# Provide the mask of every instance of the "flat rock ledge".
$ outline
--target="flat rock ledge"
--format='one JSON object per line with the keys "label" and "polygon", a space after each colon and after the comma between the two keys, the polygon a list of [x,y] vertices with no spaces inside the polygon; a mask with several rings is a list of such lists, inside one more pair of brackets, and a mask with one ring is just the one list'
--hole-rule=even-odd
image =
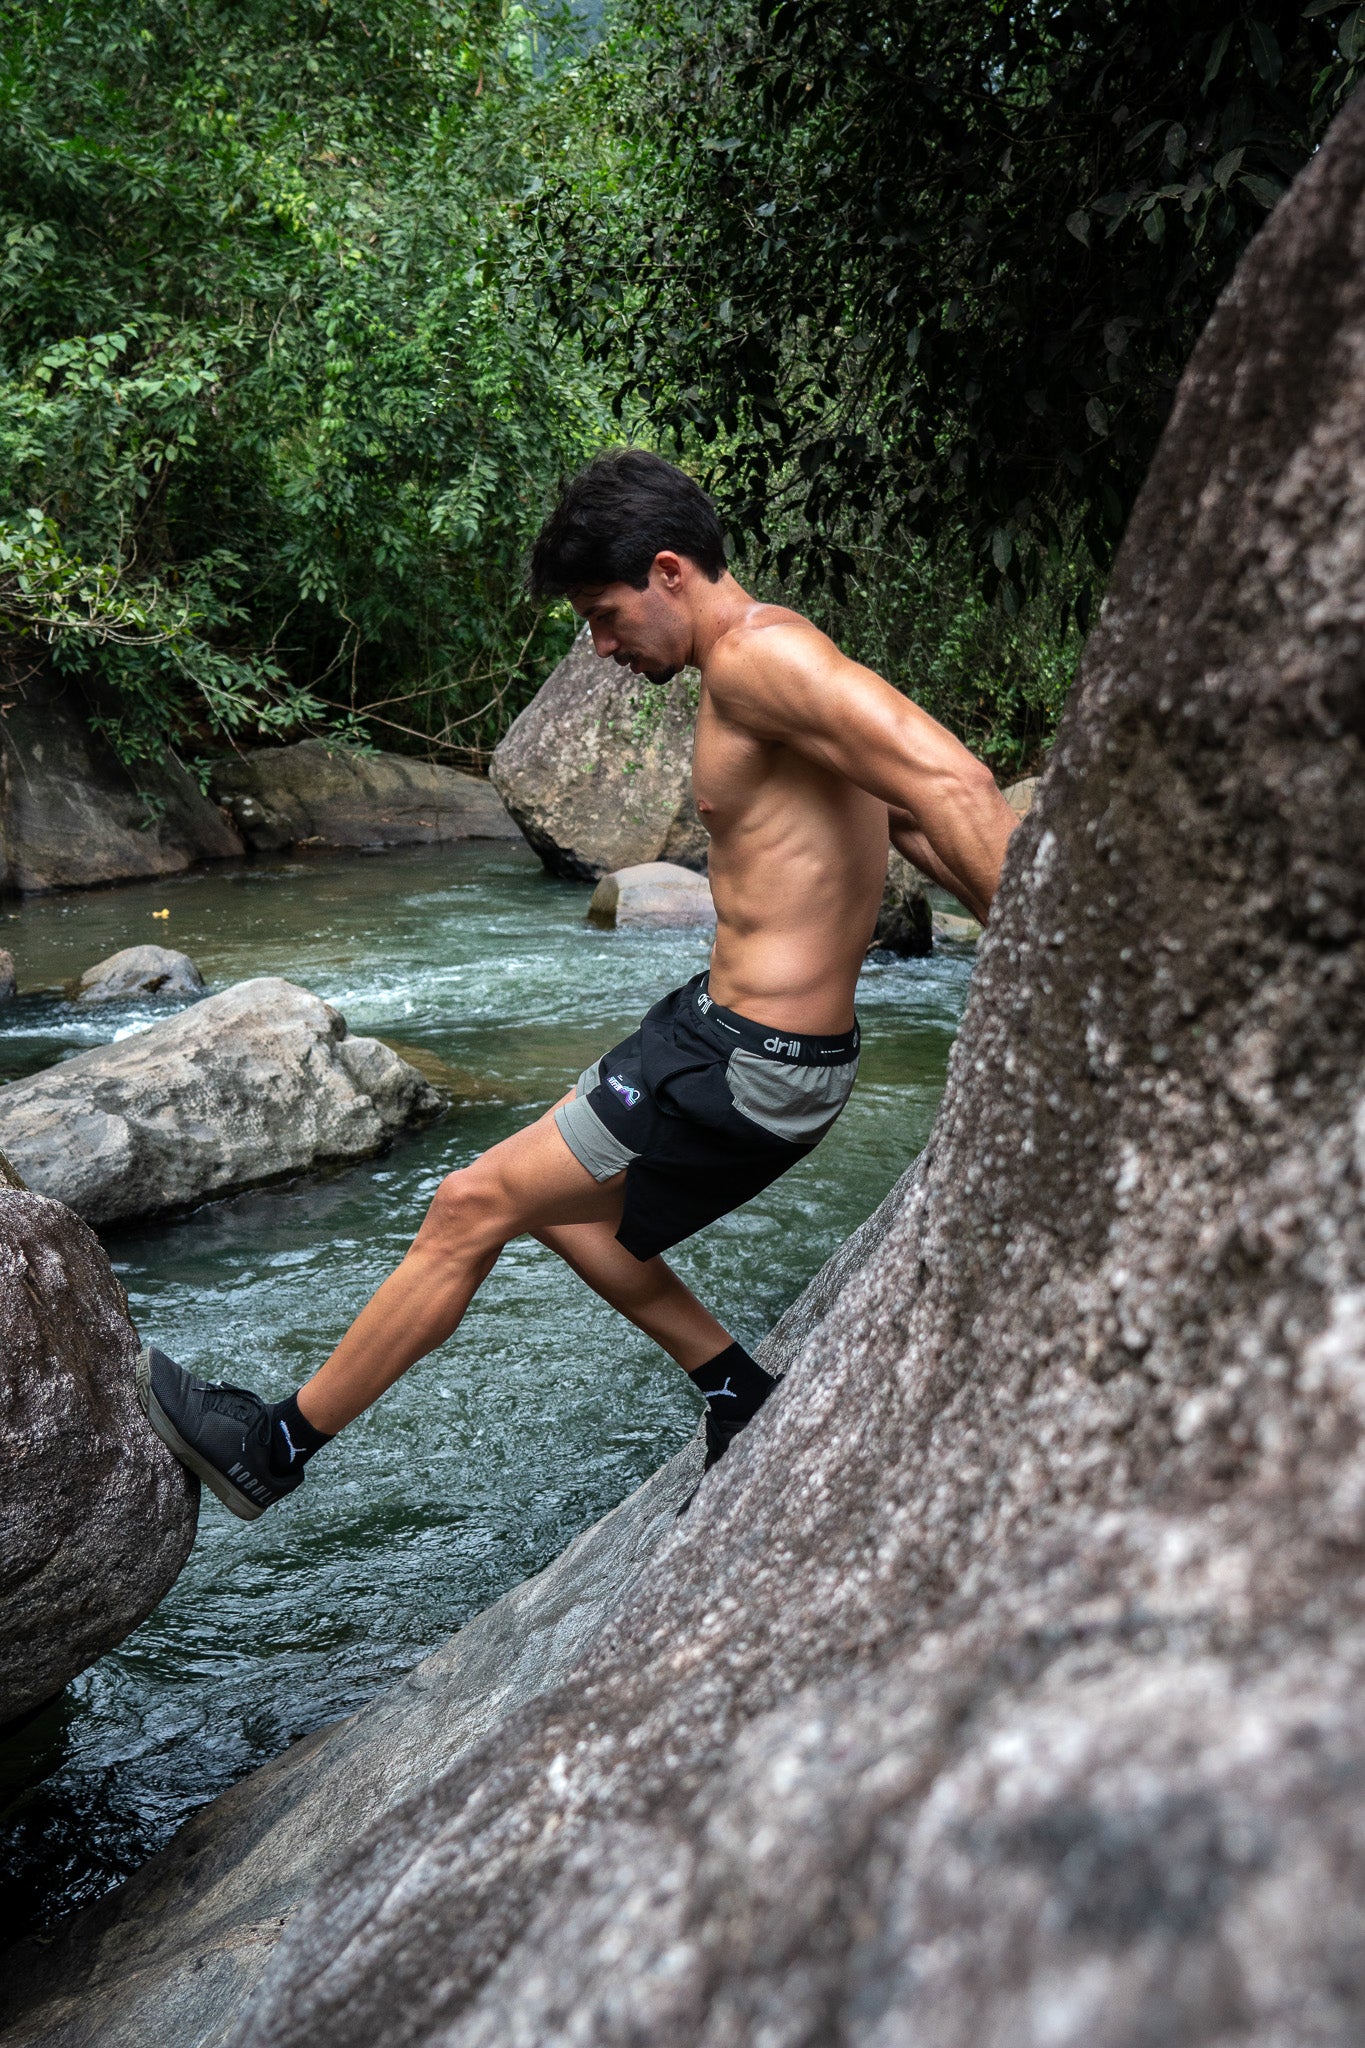
{"label": "flat rock ledge", "polygon": [[374,1038],[349,1036],[344,1018],[316,996],[278,977],[242,982],[147,1030],[0,1089],[0,1147],[30,1187],[64,1202],[91,1223],[103,1225],[166,1212],[312,1167],[370,1157],[400,1133],[439,1115],[443,1100],[415,1069]]}
{"label": "flat rock ledge", "polygon": [[446,766],[388,753],[364,753],[310,739],[287,747],[254,750],[216,762],[211,776],[211,790],[252,851],[273,851],[304,843],[367,849],[415,845],[443,845],[469,839],[518,839],[519,835],[491,782]]}
{"label": "flat rock ledge", "polygon": [[199,1486],[153,1435],[137,1404],[133,1373],[139,1347],[124,1293],[95,1234],[63,1205],[38,1195],[0,1188],[0,1726],[33,1711],[144,1620],[175,1580],[193,1545]]}

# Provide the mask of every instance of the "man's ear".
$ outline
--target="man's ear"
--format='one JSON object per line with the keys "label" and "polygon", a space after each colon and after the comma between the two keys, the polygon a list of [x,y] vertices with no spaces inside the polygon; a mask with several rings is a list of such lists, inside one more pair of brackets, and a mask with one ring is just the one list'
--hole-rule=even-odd
{"label": "man's ear", "polygon": [[674,551],[663,550],[655,555],[652,569],[666,590],[675,594],[681,587],[685,578],[684,559]]}

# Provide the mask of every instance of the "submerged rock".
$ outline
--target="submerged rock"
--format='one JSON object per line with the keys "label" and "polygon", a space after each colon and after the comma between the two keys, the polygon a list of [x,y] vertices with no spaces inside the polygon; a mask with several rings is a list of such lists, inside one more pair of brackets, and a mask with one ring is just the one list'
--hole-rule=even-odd
{"label": "submerged rock", "polygon": [[151,1433],[136,1400],[133,1373],[139,1347],[124,1294],[94,1233],[62,1205],[35,1194],[0,1189],[0,1725],[28,1713],[138,1626],[172,1585],[190,1551],[196,1530],[198,1485]]}
{"label": "submerged rock", "polygon": [[569,651],[493,752],[489,774],[509,813],[551,874],[593,882],[619,869],[662,861],[704,871],[709,840],[694,807],[690,784],[696,701],[685,676],[662,690],[611,661],[598,659],[585,626]]}
{"label": "submerged rock", "polygon": [[29,676],[0,717],[0,892],[35,892],[175,874],[199,861],[242,855],[243,842],[173,754],[160,767],[143,763],[134,775],[87,725],[85,704],[74,686],[49,673]]}
{"label": "submerged rock", "polygon": [[72,1000],[89,1005],[125,1000],[138,995],[188,999],[203,994],[205,983],[196,965],[186,954],[151,943],[122,949],[84,971],[70,987]]}
{"label": "submerged rock", "polygon": [[91,1222],[103,1224],[167,1211],[320,1164],[364,1158],[382,1149],[396,1134],[438,1115],[442,1099],[414,1069],[373,1038],[351,1037],[338,1011],[285,980],[268,977],[240,983],[143,1032],[72,1058],[45,1072],[0,1088],[0,1145],[33,1189],[56,1196]]}
{"label": "submerged rock", "polygon": [[627,867],[603,877],[595,889],[587,913],[589,920],[606,928],[642,927],[715,926],[716,916],[707,877],[669,862],[655,861]]}
{"label": "submerged rock", "polygon": [[515,839],[519,836],[489,781],[445,766],[383,752],[365,753],[309,739],[290,746],[256,750],[223,759],[214,765],[210,786],[253,851],[273,851],[301,842],[361,848],[451,843],[468,839]]}
{"label": "submerged rock", "polygon": [[1357,96],[1252,246],[1186,373],[1038,798],[1012,845],[929,1150],[776,1394],[654,1553],[562,1686],[523,1705],[434,1783],[395,1806],[336,1860],[291,1922],[229,2039],[238,2048],[478,2048],[566,2040],[672,2048],[755,2041],[1117,2048],[1135,2042],[1353,2042],[1364,2027],[1365,1784],[1359,1705],[1365,1674],[1365,889],[1359,602],[1365,564],[1365,101]]}
{"label": "submerged rock", "polygon": [[0,1002],[8,1002],[14,999],[17,993],[17,984],[15,966],[12,954],[0,948]]}

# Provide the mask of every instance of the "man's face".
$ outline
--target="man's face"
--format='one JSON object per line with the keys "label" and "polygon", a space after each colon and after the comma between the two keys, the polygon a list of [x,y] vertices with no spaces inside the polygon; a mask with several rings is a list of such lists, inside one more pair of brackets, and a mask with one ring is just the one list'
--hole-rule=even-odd
{"label": "man's face", "polygon": [[661,556],[652,565],[648,584],[641,590],[626,582],[574,589],[569,594],[575,612],[589,623],[596,653],[659,684],[668,682],[687,662],[691,649],[691,629],[673,564],[677,558]]}

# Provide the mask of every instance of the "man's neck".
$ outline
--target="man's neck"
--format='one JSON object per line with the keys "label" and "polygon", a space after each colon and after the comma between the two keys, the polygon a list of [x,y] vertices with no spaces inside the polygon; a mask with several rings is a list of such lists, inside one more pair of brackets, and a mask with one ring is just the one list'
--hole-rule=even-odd
{"label": "man's neck", "polygon": [[755,601],[727,570],[714,585],[698,578],[692,601],[692,641],[689,662],[699,668],[703,668],[720,638],[740,623],[754,607]]}

